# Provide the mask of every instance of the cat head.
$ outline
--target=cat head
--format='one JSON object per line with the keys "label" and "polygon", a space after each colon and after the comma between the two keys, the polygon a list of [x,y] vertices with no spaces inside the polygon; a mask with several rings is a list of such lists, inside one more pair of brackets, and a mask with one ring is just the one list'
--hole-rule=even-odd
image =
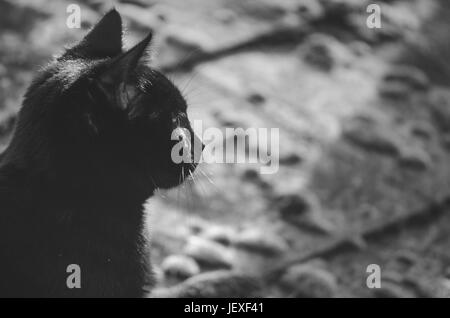
{"label": "cat head", "polygon": [[[115,189],[128,188],[151,189],[177,187],[195,168],[195,163],[175,163],[172,157],[172,149],[176,144],[183,143],[183,151],[189,151],[197,160],[203,146],[193,132],[187,116],[187,103],[178,89],[168,78],[148,65],[148,50],[152,37],[151,33],[128,51],[122,49],[122,22],[118,11],[112,10],[104,16],[80,42],[68,49],[39,73],[26,93],[24,103],[19,115],[16,131],[10,146],[14,153],[27,153],[21,158],[16,158],[37,169],[53,171],[56,177],[69,179],[80,186],[102,187]],[[174,130],[180,131],[176,140],[172,140]]]}

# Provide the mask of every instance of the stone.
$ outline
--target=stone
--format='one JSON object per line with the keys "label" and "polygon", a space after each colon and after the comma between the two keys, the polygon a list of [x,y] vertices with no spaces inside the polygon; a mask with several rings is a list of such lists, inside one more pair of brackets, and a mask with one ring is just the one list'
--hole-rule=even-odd
{"label": "stone", "polygon": [[163,260],[161,267],[166,277],[167,276],[184,279],[194,276],[200,273],[200,268],[196,261],[192,258],[184,255],[170,255]]}
{"label": "stone", "polygon": [[312,264],[305,263],[307,264],[300,264],[294,265],[288,268],[281,278],[281,285],[290,292],[290,296],[301,298],[330,298],[335,296],[337,291],[337,284],[335,276],[328,271]]}
{"label": "stone", "polygon": [[231,269],[233,266],[232,258],[229,250],[222,245],[218,243],[201,238],[197,237],[191,237],[188,241],[184,249],[184,254],[191,257],[197,261],[201,265],[210,268],[218,269],[221,268]]}
{"label": "stone", "polygon": [[258,253],[264,254],[271,255],[281,254],[287,251],[288,246],[285,240],[281,237],[275,234],[264,231],[257,229],[248,229],[237,234],[233,242],[232,243],[235,247]]}
{"label": "stone", "polygon": [[272,189],[272,185],[266,180],[265,180],[259,172],[259,171],[252,168],[247,168],[249,169],[245,169],[242,175],[242,178],[246,181],[250,182],[256,185],[264,191]]}
{"label": "stone", "polygon": [[333,224],[323,216],[323,215],[320,203],[316,197],[313,194],[304,193],[300,194],[288,194],[282,195],[275,199],[275,203],[282,218],[286,222],[306,230],[315,232],[321,234],[330,234],[335,230]]}
{"label": "stone", "polygon": [[308,199],[301,195],[297,194],[285,194],[287,195],[282,195],[276,198],[275,202],[281,214],[284,218],[288,218],[293,215],[297,216],[303,214],[311,210],[311,205]]}
{"label": "stone", "polygon": [[281,165],[290,166],[296,165],[302,163],[303,160],[302,159],[298,154],[294,153],[290,153],[286,154],[280,155],[279,162]]}
{"label": "stone", "polygon": [[220,9],[216,11],[215,11],[213,17],[224,24],[230,24],[237,20],[236,19],[237,17],[235,12],[231,10],[227,9]]}
{"label": "stone", "polygon": [[200,234],[204,232],[208,225],[204,221],[197,219],[191,219],[187,225],[188,229],[192,234],[196,235]]}
{"label": "stone", "polygon": [[436,287],[436,279],[432,279],[425,277],[419,277],[412,275],[407,275],[404,280],[403,285],[414,293],[415,297],[422,298],[435,298],[438,291]]}
{"label": "stone", "polygon": [[450,132],[450,92],[446,91],[438,91],[434,92],[430,98],[430,102],[431,114],[435,123],[440,130],[444,132]]}
{"label": "stone", "polygon": [[368,54],[372,51],[372,48],[366,43],[361,41],[357,41],[355,42],[350,44],[350,49],[354,52],[356,56],[364,56]]}
{"label": "stone", "polygon": [[137,7],[146,8],[151,6],[152,5],[151,2],[143,0],[121,0],[122,3],[125,3],[133,5]]}
{"label": "stone", "polygon": [[235,271],[225,270],[218,270],[200,274],[188,279],[182,283],[169,288],[158,288],[152,291],[151,297],[158,298],[215,298],[219,297],[224,298],[239,298],[260,297],[261,288],[259,280],[247,274]]}
{"label": "stone", "polygon": [[426,170],[431,164],[431,158],[429,154],[422,149],[417,147],[409,146],[411,147],[404,147],[401,151],[399,159],[398,157],[398,162],[400,166],[406,168],[414,170],[421,170],[419,171]]}
{"label": "stone", "polygon": [[324,17],[325,13],[325,11],[322,5],[319,1],[311,0],[302,0],[295,4],[295,10],[298,15],[302,18],[309,21],[313,21],[318,20]]}
{"label": "stone", "polygon": [[258,93],[251,93],[247,98],[247,99],[251,104],[256,105],[258,106],[263,104],[264,102],[265,104],[266,98],[264,96]]}
{"label": "stone", "polygon": [[243,173],[243,178],[246,180],[254,182],[260,180],[260,175],[258,171],[254,169],[250,168],[248,169],[246,169]]}
{"label": "stone", "polygon": [[417,68],[410,66],[394,66],[386,73],[383,79],[386,82],[390,83],[397,82],[405,84],[412,89],[419,90],[426,90],[429,88],[430,84],[428,77],[422,71]]}
{"label": "stone", "polygon": [[433,136],[433,128],[430,124],[429,122],[416,122],[411,125],[411,127],[410,131],[412,135],[426,141],[430,140]]}
{"label": "stone", "polygon": [[402,266],[403,266],[407,268],[412,267],[418,260],[417,255],[411,251],[407,250],[398,250],[393,256],[394,260]]}
{"label": "stone", "polygon": [[367,125],[353,122],[343,128],[343,138],[353,144],[364,149],[375,152],[388,155],[397,156],[400,152],[396,137],[389,129],[383,129],[378,125]]}
{"label": "stone", "polygon": [[202,235],[202,237],[207,239],[221,244],[225,246],[229,246],[231,243],[235,234],[235,231],[231,228],[219,226],[209,226]]}
{"label": "stone", "polygon": [[379,95],[383,98],[394,100],[406,100],[409,96],[411,93],[411,89],[407,84],[400,82],[383,82],[378,86],[378,91]]}
{"label": "stone", "polygon": [[305,43],[305,47],[304,60],[314,66],[325,71],[330,71],[335,65],[333,57],[330,48],[325,41],[321,41],[321,39],[314,38]]}
{"label": "stone", "polygon": [[347,65],[351,59],[351,52],[335,38],[333,36],[317,33],[309,36],[304,43],[299,46],[300,54],[303,55],[304,60],[314,66],[324,71],[331,71],[336,66],[343,65]]}
{"label": "stone", "polygon": [[245,2],[241,1],[236,3],[235,10],[241,14],[241,18],[245,15],[259,20],[272,22],[281,20],[288,12],[289,8],[281,3],[273,1],[261,0],[256,2],[248,1]]}

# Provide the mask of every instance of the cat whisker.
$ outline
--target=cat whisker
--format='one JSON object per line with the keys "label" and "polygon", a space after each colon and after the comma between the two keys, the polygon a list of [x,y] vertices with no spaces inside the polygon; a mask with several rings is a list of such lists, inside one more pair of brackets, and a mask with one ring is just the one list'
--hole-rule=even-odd
{"label": "cat whisker", "polygon": [[196,48],[198,49],[193,49],[192,51],[188,53],[177,63],[172,67],[171,68],[171,69],[176,70],[180,68],[183,68],[184,64],[196,53],[200,51],[200,48]]}
{"label": "cat whisker", "polygon": [[[183,181],[182,186],[184,190],[185,196],[187,203],[187,210],[191,212],[192,211],[193,211],[192,191],[193,190],[189,187],[192,185],[188,182],[189,180],[190,179],[186,179],[186,175],[184,170],[184,166],[182,167],[182,171]],[[190,194],[188,193],[189,191],[190,193]]]}
{"label": "cat whisker", "polygon": [[[203,180],[207,180],[204,182],[206,182],[211,186],[212,186],[213,191],[217,194],[221,194],[221,192],[219,188],[216,184],[211,178],[208,174],[208,171],[206,171],[203,169],[199,169],[199,174],[200,172],[203,178],[201,179]],[[211,187],[207,187],[210,189],[211,189]]]}
{"label": "cat whisker", "polygon": [[[206,195],[206,192],[201,184],[201,181],[200,183],[198,178],[197,180],[195,177],[195,171],[197,171],[196,169],[193,174],[191,169],[190,171],[189,171],[194,184],[196,187],[197,188],[202,192],[200,197],[201,197]],[[193,163],[192,165],[191,163],[191,167],[194,168],[195,168]]]}
{"label": "cat whisker", "polygon": [[[195,97],[197,98],[203,94],[204,94],[204,91],[202,91],[201,92],[200,87],[194,87],[189,90],[183,90],[182,93],[183,97],[187,100],[193,101],[192,100],[192,98]],[[196,95],[193,95],[193,93],[196,93]]]}
{"label": "cat whisker", "polygon": [[[181,208],[180,193],[181,189],[180,191],[180,187],[177,187],[177,208],[179,209]],[[182,175],[180,172],[179,179],[179,184],[181,184],[182,179]]]}
{"label": "cat whisker", "polygon": [[208,180],[211,185],[216,186],[216,185],[207,174],[207,173],[203,171],[203,170],[199,168],[200,169],[198,169],[200,173],[202,173],[203,176]]}
{"label": "cat whisker", "polygon": [[[199,189],[201,193],[200,198],[206,197],[207,193],[207,192],[203,186],[202,184],[202,180],[201,179],[197,179],[196,183],[194,183],[198,186],[198,190]],[[201,171],[200,169],[199,171]]]}
{"label": "cat whisker", "polygon": [[189,190],[189,194],[190,210],[191,212],[194,211],[195,205],[194,198],[194,194],[193,185],[190,181],[187,185],[187,187]]}
{"label": "cat whisker", "polygon": [[192,170],[189,170],[189,173],[192,180],[195,185],[196,183],[196,181],[192,172]]}
{"label": "cat whisker", "polygon": [[183,94],[184,96],[184,94],[194,78],[197,76],[197,73],[194,72],[190,77],[187,82],[187,83],[183,85],[182,89],[180,90]]}

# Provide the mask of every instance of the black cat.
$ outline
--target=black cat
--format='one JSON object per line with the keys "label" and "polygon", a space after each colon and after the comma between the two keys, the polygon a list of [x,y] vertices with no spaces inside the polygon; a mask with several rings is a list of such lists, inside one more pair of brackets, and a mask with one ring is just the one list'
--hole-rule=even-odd
{"label": "black cat", "polygon": [[[146,286],[151,286],[148,242],[145,233],[143,205],[157,188],[168,188],[176,186],[195,169],[195,164],[184,163],[176,164],[171,158],[171,149],[177,141],[171,140],[172,130],[182,127],[188,130],[192,140],[182,140],[193,153],[194,136],[186,112],[186,103],[179,91],[164,75],[145,65],[146,50],[151,40],[151,34],[127,52],[122,52],[122,26],[120,14],[113,9],[90,31],[82,41],[57,58],[37,75],[27,92],[18,117],[12,141],[1,157],[0,166],[0,296],[43,297],[139,297],[144,295]],[[66,281],[70,274],[66,270],[71,263],[81,268],[81,288],[69,288]]]}

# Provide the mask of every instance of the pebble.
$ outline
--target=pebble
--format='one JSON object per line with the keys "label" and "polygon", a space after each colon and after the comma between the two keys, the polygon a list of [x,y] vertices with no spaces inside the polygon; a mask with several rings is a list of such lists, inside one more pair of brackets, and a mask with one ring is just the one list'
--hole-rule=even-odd
{"label": "pebble", "polygon": [[395,156],[399,154],[400,150],[396,141],[396,138],[393,133],[388,130],[384,129],[377,125],[362,125],[357,123],[353,123],[344,128],[343,133],[343,137],[348,141],[355,145],[370,151]]}
{"label": "pebble", "polygon": [[218,9],[220,10],[216,10],[213,15],[215,19],[216,19],[222,23],[225,24],[230,24],[237,20],[236,19],[237,17],[235,12],[231,10],[227,9]]}
{"label": "pebble", "polygon": [[427,169],[431,164],[431,159],[429,154],[422,149],[417,147],[404,147],[401,152],[398,162],[400,166],[409,169],[422,171]]}
{"label": "pebble", "polygon": [[151,6],[151,2],[150,4],[149,1],[141,0],[121,0],[122,3],[126,3],[131,4],[135,6],[143,8],[147,8],[147,7]]}
{"label": "pebble", "polygon": [[397,82],[406,84],[408,86],[412,89],[419,90],[426,90],[429,88],[430,84],[428,77],[422,71],[417,68],[410,66],[394,66],[384,76],[383,80],[388,83],[393,83]]}
{"label": "pebble", "polygon": [[380,96],[387,99],[396,100],[405,100],[408,98],[411,93],[411,89],[410,88],[407,84],[399,82],[382,82],[379,86],[378,88],[378,92]]}
{"label": "pebble", "polygon": [[251,104],[259,106],[260,105],[264,104],[266,100],[264,96],[258,93],[251,93],[247,98],[247,99]]}
{"label": "pebble", "polygon": [[168,276],[184,279],[200,274],[200,268],[196,261],[192,258],[184,255],[170,255],[163,260],[161,267],[165,275]]}
{"label": "pebble", "polygon": [[197,261],[200,265],[216,269],[221,268],[231,269],[233,266],[232,258],[229,250],[222,245],[218,243],[202,238],[196,237],[191,237],[188,241],[184,249],[184,254],[191,257]]}
{"label": "pebble", "polygon": [[294,216],[298,216],[306,213],[310,211],[311,207],[310,201],[302,195],[298,194],[285,194],[275,198],[275,202],[282,217],[288,219]]}
{"label": "pebble", "polygon": [[372,49],[369,44],[366,43],[361,41],[357,41],[351,44],[350,45],[350,49],[358,56],[364,56],[368,54],[372,51]]}
{"label": "pebble", "polygon": [[285,154],[280,156],[279,161],[280,164],[288,166],[291,166],[299,164],[302,162],[302,159],[298,154],[294,153],[288,153],[290,154]]}
{"label": "pebble", "polygon": [[394,260],[401,265],[404,266],[408,268],[412,266],[418,261],[417,256],[416,254],[411,251],[407,250],[400,250],[393,255]]}
{"label": "pebble", "polygon": [[242,177],[246,180],[251,181],[253,182],[261,180],[259,172],[256,169],[248,168],[243,173]]}
{"label": "pebble", "polygon": [[444,132],[450,133],[450,92],[446,91],[438,91],[433,94],[430,98],[431,114],[433,117],[433,119],[439,129]]}
{"label": "pebble", "polygon": [[299,265],[294,265],[286,270],[281,279],[282,286],[290,291],[291,296],[301,298],[330,298],[336,295],[337,288],[337,284],[335,276],[332,273],[313,264],[297,264]]}
{"label": "pebble", "polygon": [[205,231],[202,235],[202,237],[207,239],[221,244],[225,246],[229,246],[230,245],[234,235],[235,235],[235,231],[231,228],[218,226],[212,226],[205,230]]}
{"label": "pebble", "polygon": [[236,235],[235,240],[232,242],[234,246],[243,249],[269,255],[275,255],[284,253],[288,250],[288,246],[285,240],[281,237],[275,234],[269,233],[267,231],[263,231],[259,229],[247,229]]}
{"label": "pebble", "polygon": [[158,288],[152,291],[151,297],[160,298],[215,298],[219,297],[224,298],[239,298],[260,297],[261,286],[258,280],[246,274],[235,271],[225,270],[218,270],[205,273],[192,277],[177,285],[169,288]]}
{"label": "pebble", "polygon": [[335,229],[333,224],[323,216],[320,203],[316,197],[312,194],[301,193],[303,194],[289,194],[283,195],[278,198],[275,198],[275,203],[277,206],[283,220],[305,230],[312,231],[321,234],[331,234]]}
{"label": "pebble", "polygon": [[351,59],[351,52],[335,38],[333,36],[317,33],[308,37],[303,44],[299,45],[300,54],[302,54],[305,61],[318,68],[324,71],[331,71],[336,65],[348,65],[348,63]]}
{"label": "pebble", "polygon": [[295,10],[300,16],[301,17],[307,20],[312,21],[320,19],[324,17],[325,13],[325,11],[322,5],[319,1],[313,0],[303,0],[296,4]]}
{"label": "pebble", "polygon": [[426,141],[430,140],[433,136],[433,127],[427,122],[417,122],[412,125],[410,130],[412,135]]}
{"label": "pebble", "polygon": [[305,43],[305,47],[304,60],[312,65],[325,71],[330,71],[335,65],[333,57],[330,48],[325,41],[321,41],[321,39],[314,39],[314,38],[309,40],[309,41]]}

